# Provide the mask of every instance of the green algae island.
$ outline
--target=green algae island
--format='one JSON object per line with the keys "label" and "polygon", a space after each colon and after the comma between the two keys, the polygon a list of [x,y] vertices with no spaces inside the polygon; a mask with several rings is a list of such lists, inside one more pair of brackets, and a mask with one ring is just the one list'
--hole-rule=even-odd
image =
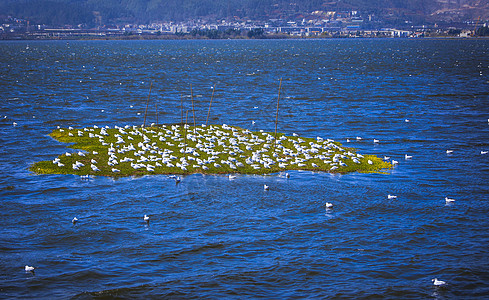
{"label": "green algae island", "polygon": [[115,127],[57,128],[49,136],[63,143],[70,143],[69,147],[77,150],[73,152],[66,152],[53,160],[34,163],[29,169],[36,174],[71,174],[83,176],[132,176],[156,174],[176,174],[180,175],[197,173],[206,174],[224,174],[228,173],[251,174],[265,174],[293,170],[321,171],[335,173],[363,172],[367,173],[378,172],[391,168],[391,164],[374,155],[362,155],[357,153],[355,149],[346,147],[330,139],[300,137],[295,134],[288,136],[282,133],[274,133],[259,131],[253,131],[227,125],[191,126],[174,124],[148,127],[134,126]]}

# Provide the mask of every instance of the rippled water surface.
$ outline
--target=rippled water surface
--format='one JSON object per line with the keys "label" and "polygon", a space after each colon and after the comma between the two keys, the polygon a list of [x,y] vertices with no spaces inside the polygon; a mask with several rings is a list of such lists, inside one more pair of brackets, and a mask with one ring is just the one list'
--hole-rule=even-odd
{"label": "rippled water surface", "polygon": [[[480,152],[489,150],[489,40],[335,40],[233,41],[100,41],[0,42],[0,169],[0,298],[88,299],[109,297],[132,298],[326,298],[453,299],[483,298],[489,296],[489,155]],[[57,126],[142,125],[151,81],[152,85],[147,122],[172,123],[181,121],[181,98],[185,109],[191,109],[190,88],[194,96],[197,123],[205,123],[212,86],[216,86],[209,122],[273,131],[279,79],[283,77],[278,129],[286,134],[331,138],[359,149],[361,153],[387,155],[400,164],[385,174],[360,174],[332,175],[327,173],[291,172],[290,180],[279,174],[237,177],[192,175],[184,177],[178,186],[168,175],[118,179],[101,177],[85,180],[69,175],[34,175],[27,170],[32,162],[54,159],[68,147],[46,136]],[[430,280],[435,277],[448,283],[446,287],[434,288]],[[35,273],[25,273],[24,265],[36,266]],[[152,219],[148,227],[141,218],[146,213]],[[333,209],[325,210],[325,202],[333,202]],[[457,200],[447,206],[445,196]],[[74,225],[70,221],[76,216],[80,221]],[[399,196],[388,200],[387,194]]]}

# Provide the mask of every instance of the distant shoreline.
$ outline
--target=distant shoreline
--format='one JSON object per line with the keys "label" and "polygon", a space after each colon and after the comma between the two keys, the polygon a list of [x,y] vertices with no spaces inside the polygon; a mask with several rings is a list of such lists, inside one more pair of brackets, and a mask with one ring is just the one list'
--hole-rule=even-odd
{"label": "distant shoreline", "polygon": [[53,41],[57,40],[66,41],[97,41],[121,41],[125,40],[129,41],[148,40],[290,40],[311,40],[334,39],[439,39],[484,40],[489,39],[489,36],[473,37],[445,36],[406,37],[377,36],[371,37],[354,37],[342,36],[338,37],[330,36],[306,36],[284,35],[269,35],[258,38],[250,38],[241,36],[228,38],[210,38],[203,36],[196,37],[192,36],[162,35],[163,36],[145,35],[121,36],[75,36],[53,37],[45,37],[39,38],[22,35],[17,36],[11,36],[9,37],[1,36],[0,41]]}

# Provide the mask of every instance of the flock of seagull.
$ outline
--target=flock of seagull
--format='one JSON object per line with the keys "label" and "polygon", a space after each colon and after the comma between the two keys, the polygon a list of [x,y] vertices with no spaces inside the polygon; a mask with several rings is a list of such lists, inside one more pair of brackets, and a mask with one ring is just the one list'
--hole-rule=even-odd
{"label": "flock of seagull", "polygon": [[[433,278],[432,282],[435,287],[442,287],[446,285],[447,284],[445,281],[439,280],[437,278]],[[25,272],[34,274],[35,267],[31,266],[25,265]],[[332,209],[334,205],[330,202],[326,202],[325,207],[326,211],[328,211]],[[148,226],[150,222],[150,218],[149,216],[145,214],[143,217],[143,220]],[[388,194],[388,199],[395,199],[398,197],[393,195]],[[78,218],[74,217],[72,220],[73,225],[74,225],[78,222]],[[447,203],[455,201],[455,199],[452,199],[445,197]],[[268,191],[270,187],[269,186],[265,184],[264,187],[264,191]],[[173,177],[176,181],[177,183],[180,182],[180,177]],[[286,173],[286,178],[290,178],[290,177],[289,173]]]}
{"label": "flock of seagull", "polygon": [[[98,142],[107,149],[107,157],[97,158],[98,152],[87,153],[92,159],[88,162],[85,152],[71,153],[67,152],[51,162],[63,169],[70,160],[72,171],[79,171],[83,170],[94,175],[103,168],[96,160],[105,161],[113,174],[120,173],[122,164],[129,165],[132,170],[144,170],[154,173],[156,168],[161,167],[171,168],[174,173],[186,173],[190,170],[206,172],[216,171],[217,173],[229,170],[237,173],[245,170],[245,166],[264,173],[268,173],[278,169],[297,168],[307,168],[334,171],[350,165],[360,165],[364,162],[373,165],[372,159],[367,159],[362,155],[343,148],[333,140],[319,137],[315,139],[300,138],[296,133],[291,138],[281,134],[276,138],[271,134],[263,131],[255,132],[225,125],[198,126],[191,128],[187,125],[165,125],[147,128],[127,125],[123,127],[114,126],[115,131],[107,126],[78,129],[71,127],[67,129],[57,127],[58,132],[69,137],[88,137]],[[81,159],[73,161],[73,157],[65,159],[73,155],[78,155]]]}
{"label": "flock of seagull", "polygon": [[[244,157],[247,164],[251,165],[254,169],[267,168],[276,163],[283,169],[289,164],[301,166],[311,158],[319,158],[330,164],[332,171],[345,164],[342,160],[349,159],[358,164],[364,156],[348,152],[335,144],[333,140],[324,140],[318,137],[316,143],[310,142],[310,148],[303,145],[305,141],[300,138],[289,140],[295,145],[295,150],[284,147],[281,142],[288,139],[283,135],[276,142],[276,147],[286,158],[278,159],[278,154],[273,156],[277,161],[262,153],[268,152],[274,140],[273,136],[262,131],[262,136],[260,137],[245,129],[239,134],[238,129],[223,124],[223,126],[196,127],[193,132],[189,131],[187,136],[191,141],[196,142],[195,147],[189,147],[187,143],[182,143],[185,139],[179,131],[179,125],[173,125],[168,128],[163,124],[163,130],[158,133],[151,129],[139,128],[135,126],[115,127],[120,132],[114,136],[118,139],[115,143],[110,143],[108,150],[108,166],[114,166],[128,161],[133,169],[145,168],[149,171],[154,171],[155,167],[164,164],[168,167],[176,167],[186,171],[190,161],[197,162],[193,167],[200,167],[204,170],[208,169],[207,164],[212,164],[217,168],[221,167],[216,161],[223,152],[215,150],[215,145],[223,146],[229,155],[227,160],[222,159],[219,163],[228,165],[232,170],[244,166],[242,162],[238,161],[235,157],[244,151],[238,145],[244,142],[246,150],[253,150],[256,145],[262,146],[253,152],[251,157]],[[98,134],[93,132],[99,127],[96,126],[75,131],[78,136],[83,136],[87,133],[90,138],[98,138],[100,143],[105,146],[109,145],[105,140],[109,127],[102,127]],[[176,156],[172,155],[173,151],[166,149],[162,150],[146,135],[152,135],[169,146],[176,146],[172,143],[180,142],[178,146],[182,154],[188,154],[187,158],[181,158],[179,162]],[[96,159],[90,159],[90,168],[96,172],[100,171]],[[134,141],[134,136],[139,136],[143,139],[135,147],[133,143],[126,144],[124,137],[129,141]],[[447,282],[433,278],[432,282],[434,286],[439,287],[445,286]],[[131,151],[137,159],[126,157],[119,159],[116,154],[122,154]],[[78,170],[85,165],[77,160],[72,166],[73,170]],[[65,167],[60,158],[56,158],[52,162],[60,167]],[[205,152],[209,156],[208,159],[200,159],[199,151]],[[325,202],[325,210],[333,209],[333,203]],[[26,265],[25,271],[34,273],[35,267]],[[455,202],[454,198],[444,197],[447,204]],[[144,215],[143,220],[149,226],[149,215]],[[177,184],[181,181],[181,177],[172,175]],[[388,194],[387,199],[397,199],[396,195]],[[70,127],[68,136],[73,136],[74,128]],[[236,178],[236,174],[228,174],[231,181]],[[447,155],[453,154],[454,150],[449,149],[445,151]],[[77,155],[81,157],[85,156],[85,152],[79,151]],[[75,224],[79,221],[75,216],[71,222]],[[489,151],[480,151],[481,155],[489,154]],[[407,154],[403,157],[407,160],[413,157]],[[391,160],[392,165],[399,164],[397,160]],[[121,171],[112,167],[112,172],[116,173]],[[267,191],[271,188],[265,184],[263,189]],[[373,143],[378,144],[379,140],[374,138]],[[290,178],[290,173],[285,173],[286,178]],[[384,161],[391,158],[384,155]],[[184,130],[189,129],[189,125],[185,125]],[[58,127],[59,131],[63,133],[64,129]],[[67,152],[65,156],[74,155]],[[94,155],[99,154],[93,150]],[[362,141],[361,137],[355,138]],[[407,118],[404,122],[410,122]],[[18,124],[14,122],[14,127]],[[154,162],[154,166],[149,163]],[[230,135],[229,130],[233,133]],[[373,163],[369,160],[369,164]]]}

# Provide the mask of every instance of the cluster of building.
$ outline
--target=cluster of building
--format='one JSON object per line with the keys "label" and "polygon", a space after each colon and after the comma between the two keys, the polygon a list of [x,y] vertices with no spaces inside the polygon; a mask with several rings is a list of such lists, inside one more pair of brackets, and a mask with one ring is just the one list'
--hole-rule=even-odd
{"label": "cluster of building", "polygon": [[[0,39],[49,39],[58,38],[62,39],[77,38],[126,38],[139,36],[149,38],[203,37],[208,32],[227,33],[229,37],[246,37],[246,33],[258,29],[261,37],[376,37],[415,37],[438,36],[450,36],[467,37],[473,35],[473,30],[470,29],[472,21],[467,22],[461,27],[440,27],[436,25],[428,26],[403,25],[402,29],[390,28],[376,28],[376,24],[383,24],[370,15],[362,16],[358,11],[342,12],[332,12],[316,11],[300,21],[275,19],[264,21],[253,21],[249,20],[212,22],[200,20],[195,20],[184,22],[155,22],[151,24],[131,24],[98,26],[94,28],[88,28],[84,25],[56,27],[36,24],[32,24],[27,20],[10,17],[0,25]],[[223,37],[223,33],[212,36]],[[487,26],[487,24],[480,24],[480,26]]]}

